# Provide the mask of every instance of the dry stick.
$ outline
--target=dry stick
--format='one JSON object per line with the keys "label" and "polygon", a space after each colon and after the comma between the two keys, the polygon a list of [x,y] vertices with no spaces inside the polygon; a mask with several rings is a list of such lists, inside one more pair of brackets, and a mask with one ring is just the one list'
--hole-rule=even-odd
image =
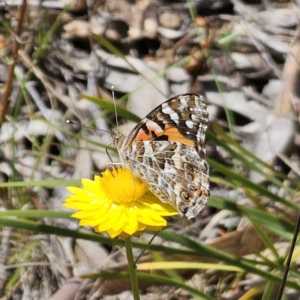
{"label": "dry stick", "polygon": [[282,297],[284,289],[288,274],[290,266],[293,253],[297,239],[300,226],[300,213],[299,211],[298,215],[294,232],[293,239],[291,243],[290,249],[288,255],[287,262],[286,260],[286,265],[281,283],[277,294],[276,300],[280,300]]}
{"label": "dry stick", "polygon": [[10,244],[10,240],[11,236],[12,228],[7,227],[3,227],[2,238],[1,244],[0,247],[0,296],[3,296],[3,291],[4,293],[6,283],[9,277],[9,272],[3,267],[5,266],[9,256]]}
{"label": "dry stick", "polygon": [[20,37],[24,18],[27,4],[27,0],[23,0],[22,3],[19,8],[18,15],[18,24],[15,33],[14,32],[15,38],[12,50],[12,61],[8,69],[8,74],[6,83],[4,87],[4,91],[2,96],[2,100],[0,104],[0,127],[1,127],[5,119],[6,112],[7,110],[12,83],[13,81],[14,69],[17,61],[18,55],[19,46],[20,44],[18,40]]}

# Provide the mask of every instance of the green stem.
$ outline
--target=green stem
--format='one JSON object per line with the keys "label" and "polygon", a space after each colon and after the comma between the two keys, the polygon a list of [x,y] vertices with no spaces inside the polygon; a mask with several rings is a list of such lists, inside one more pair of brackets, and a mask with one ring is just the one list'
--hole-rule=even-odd
{"label": "green stem", "polygon": [[133,256],[132,249],[131,238],[129,237],[124,239],[125,241],[125,245],[128,263],[132,290],[134,300],[138,300],[140,299],[139,294],[138,283],[136,273],[136,267]]}

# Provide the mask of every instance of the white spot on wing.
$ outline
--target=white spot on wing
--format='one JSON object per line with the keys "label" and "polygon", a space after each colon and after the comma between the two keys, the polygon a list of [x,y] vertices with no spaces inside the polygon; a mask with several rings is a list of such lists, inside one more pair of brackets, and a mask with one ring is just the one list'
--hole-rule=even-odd
{"label": "white spot on wing", "polygon": [[162,112],[169,115],[172,120],[176,122],[176,120],[180,119],[179,118],[179,115],[173,110],[172,109],[168,104],[167,106],[166,106],[162,108]]}
{"label": "white spot on wing", "polygon": [[187,106],[187,101],[185,97],[180,97],[180,101],[182,105],[183,104],[185,106]]}
{"label": "white spot on wing", "polygon": [[193,122],[189,120],[186,121],[186,126],[189,128],[193,128]]}
{"label": "white spot on wing", "polygon": [[166,114],[171,114],[175,113],[174,109],[173,111],[172,108],[168,105],[167,105],[162,108],[162,112]]}

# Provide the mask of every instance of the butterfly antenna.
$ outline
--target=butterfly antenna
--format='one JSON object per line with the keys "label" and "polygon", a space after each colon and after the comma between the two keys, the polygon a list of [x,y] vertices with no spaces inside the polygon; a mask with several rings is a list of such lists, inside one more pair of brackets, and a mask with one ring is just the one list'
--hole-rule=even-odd
{"label": "butterfly antenna", "polygon": [[115,96],[114,86],[111,86],[111,90],[114,107],[115,113],[116,124],[117,128],[117,133],[119,133],[119,126],[118,122],[117,109],[116,105]]}
{"label": "butterfly antenna", "polygon": [[104,132],[111,134],[110,133],[109,131],[97,128],[94,127],[81,125],[81,124],[68,119],[65,121],[67,124],[71,124],[81,127],[79,128],[90,129],[101,131]]}
{"label": "butterfly antenna", "polygon": [[[105,130],[93,127],[85,126],[84,126],[79,123],[72,121],[68,119],[66,121],[67,124],[72,124],[78,126],[82,128],[88,129],[92,129],[97,130],[111,134],[110,133],[110,131]],[[105,149],[106,153],[109,158],[112,163],[113,161],[108,151],[108,150],[107,146]]]}

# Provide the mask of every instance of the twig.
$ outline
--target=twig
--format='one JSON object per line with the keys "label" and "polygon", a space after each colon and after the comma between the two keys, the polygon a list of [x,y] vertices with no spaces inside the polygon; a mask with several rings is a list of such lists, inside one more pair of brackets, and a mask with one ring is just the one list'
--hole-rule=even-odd
{"label": "twig", "polygon": [[19,40],[21,34],[23,22],[27,5],[27,0],[23,0],[22,3],[19,8],[18,15],[18,24],[15,33],[15,39],[13,44],[12,53],[12,61],[8,69],[8,74],[6,83],[4,87],[4,90],[1,103],[0,104],[0,125],[1,127],[5,119],[5,115],[7,110],[9,99],[10,94],[13,81],[14,69],[17,61],[18,55],[19,46],[20,44],[18,40]]}
{"label": "twig", "polygon": [[9,252],[10,248],[10,240],[12,228],[7,227],[3,227],[2,238],[0,249],[0,267],[1,265],[0,272],[0,294],[2,297],[6,282],[9,276],[7,271],[4,267],[8,259]]}

